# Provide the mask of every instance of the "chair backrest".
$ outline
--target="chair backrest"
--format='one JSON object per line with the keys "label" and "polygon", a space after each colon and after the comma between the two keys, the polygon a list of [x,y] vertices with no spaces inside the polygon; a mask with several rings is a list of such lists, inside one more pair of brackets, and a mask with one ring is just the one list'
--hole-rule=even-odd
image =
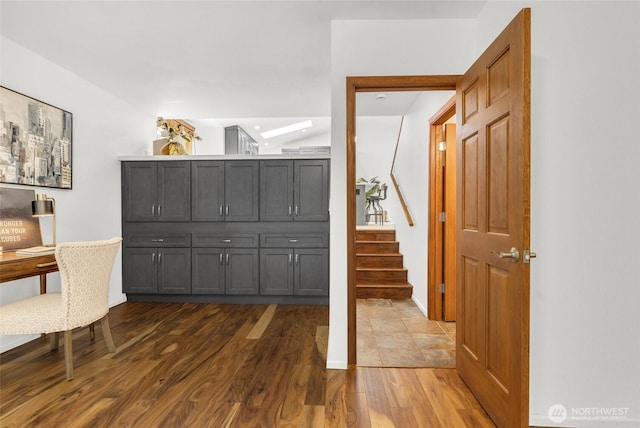
{"label": "chair backrest", "polygon": [[115,257],[122,239],[118,236],[111,239],[101,241],[71,242],[61,243],[56,246],[55,255],[61,278],[61,292],[62,302],[67,312],[67,329],[71,329],[89,324],[102,318],[108,311],[108,292],[110,279]]}

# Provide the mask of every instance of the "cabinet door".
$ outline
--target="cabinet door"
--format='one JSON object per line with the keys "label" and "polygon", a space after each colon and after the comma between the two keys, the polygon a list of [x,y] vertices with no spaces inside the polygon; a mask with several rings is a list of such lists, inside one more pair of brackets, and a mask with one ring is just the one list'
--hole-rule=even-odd
{"label": "cabinet door", "polygon": [[225,294],[225,275],[224,250],[220,248],[192,248],[192,286],[191,290],[192,294]]}
{"label": "cabinet door", "polygon": [[226,250],[225,258],[226,278],[226,295],[254,295],[258,294],[259,288],[259,260],[258,249],[244,248],[230,248]]}
{"label": "cabinet door", "polygon": [[294,294],[299,295],[326,296],[328,293],[329,280],[328,249],[296,249],[294,253]]}
{"label": "cabinet door", "polygon": [[260,221],[293,221],[293,161],[282,160],[275,160],[273,161],[260,161]]}
{"label": "cabinet door", "polygon": [[189,221],[191,217],[190,211],[191,207],[190,201],[191,171],[189,161],[168,161],[164,162],[158,162],[158,197],[157,220],[162,221]]}
{"label": "cabinet door", "polygon": [[225,221],[259,221],[259,165],[258,161],[225,161]]}
{"label": "cabinet door", "polygon": [[328,210],[329,202],[329,165],[328,160],[298,160],[294,162],[294,217],[295,221],[329,221],[329,216]]}
{"label": "cabinet door", "polygon": [[293,295],[293,249],[270,248],[260,250],[260,295]]}
{"label": "cabinet door", "polygon": [[158,292],[164,294],[191,294],[191,249],[187,248],[163,248],[158,250]]}
{"label": "cabinet door", "polygon": [[158,292],[157,283],[157,256],[155,248],[131,248],[125,247],[123,251],[123,293],[132,293],[155,294]]}
{"label": "cabinet door", "polygon": [[191,200],[192,204],[191,217],[191,221],[224,221],[224,161],[193,161],[191,165],[192,171],[192,183],[191,187],[192,195]]}
{"label": "cabinet door", "polygon": [[156,162],[124,162],[122,166],[122,186],[124,221],[151,221],[155,220],[155,206],[157,199],[158,182],[157,179],[157,166]]}

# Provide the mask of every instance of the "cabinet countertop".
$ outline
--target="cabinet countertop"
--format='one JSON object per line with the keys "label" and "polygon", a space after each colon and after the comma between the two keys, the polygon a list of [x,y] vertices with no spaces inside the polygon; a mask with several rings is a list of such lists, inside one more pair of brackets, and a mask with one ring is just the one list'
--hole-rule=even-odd
{"label": "cabinet countertop", "polygon": [[118,156],[118,161],[165,161],[204,160],[293,160],[316,159],[330,159],[330,156],[325,154],[317,155],[310,154],[304,155],[292,155],[266,154],[264,155],[181,155],[175,155],[171,156],[167,155],[144,155]]}

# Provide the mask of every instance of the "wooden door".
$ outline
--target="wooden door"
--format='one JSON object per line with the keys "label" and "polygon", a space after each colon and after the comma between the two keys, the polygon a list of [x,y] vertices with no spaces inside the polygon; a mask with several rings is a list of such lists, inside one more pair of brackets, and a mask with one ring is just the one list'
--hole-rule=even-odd
{"label": "wooden door", "polygon": [[[515,427],[528,426],[529,299],[529,265],[523,263],[523,250],[529,249],[529,230],[530,58],[530,9],[523,9],[464,75],[457,87],[458,154],[457,201],[458,211],[457,258],[457,366],[459,373],[499,427]],[[520,253],[518,258],[500,258],[499,253],[508,253],[513,246]]]}
{"label": "wooden door", "polygon": [[444,164],[443,203],[445,215],[445,219],[443,235],[443,277],[445,285],[445,291],[443,301],[443,319],[446,321],[456,321],[456,249],[455,245],[456,237],[456,125],[452,123],[444,124],[444,139],[446,142],[446,150],[444,153]]}

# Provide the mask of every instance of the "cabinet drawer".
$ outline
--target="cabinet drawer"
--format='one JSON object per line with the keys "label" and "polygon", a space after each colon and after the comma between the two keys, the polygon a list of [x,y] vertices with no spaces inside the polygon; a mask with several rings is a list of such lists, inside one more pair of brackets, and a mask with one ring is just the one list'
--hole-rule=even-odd
{"label": "cabinet drawer", "polygon": [[191,244],[191,237],[189,233],[171,234],[153,233],[155,234],[143,233],[132,233],[124,238],[126,248],[127,247],[189,247]]}
{"label": "cabinet drawer", "polygon": [[197,233],[193,233],[193,247],[219,247],[223,248],[234,247],[240,247],[249,248],[258,247],[259,240],[258,239],[258,234],[243,234]]}
{"label": "cabinet drawer", "polygon": [[324,233],[301,233],[297,234],[261,234],[261,247],[290,248],[302,247],[307,248],[321,248],[328,247],[328,234]]}

